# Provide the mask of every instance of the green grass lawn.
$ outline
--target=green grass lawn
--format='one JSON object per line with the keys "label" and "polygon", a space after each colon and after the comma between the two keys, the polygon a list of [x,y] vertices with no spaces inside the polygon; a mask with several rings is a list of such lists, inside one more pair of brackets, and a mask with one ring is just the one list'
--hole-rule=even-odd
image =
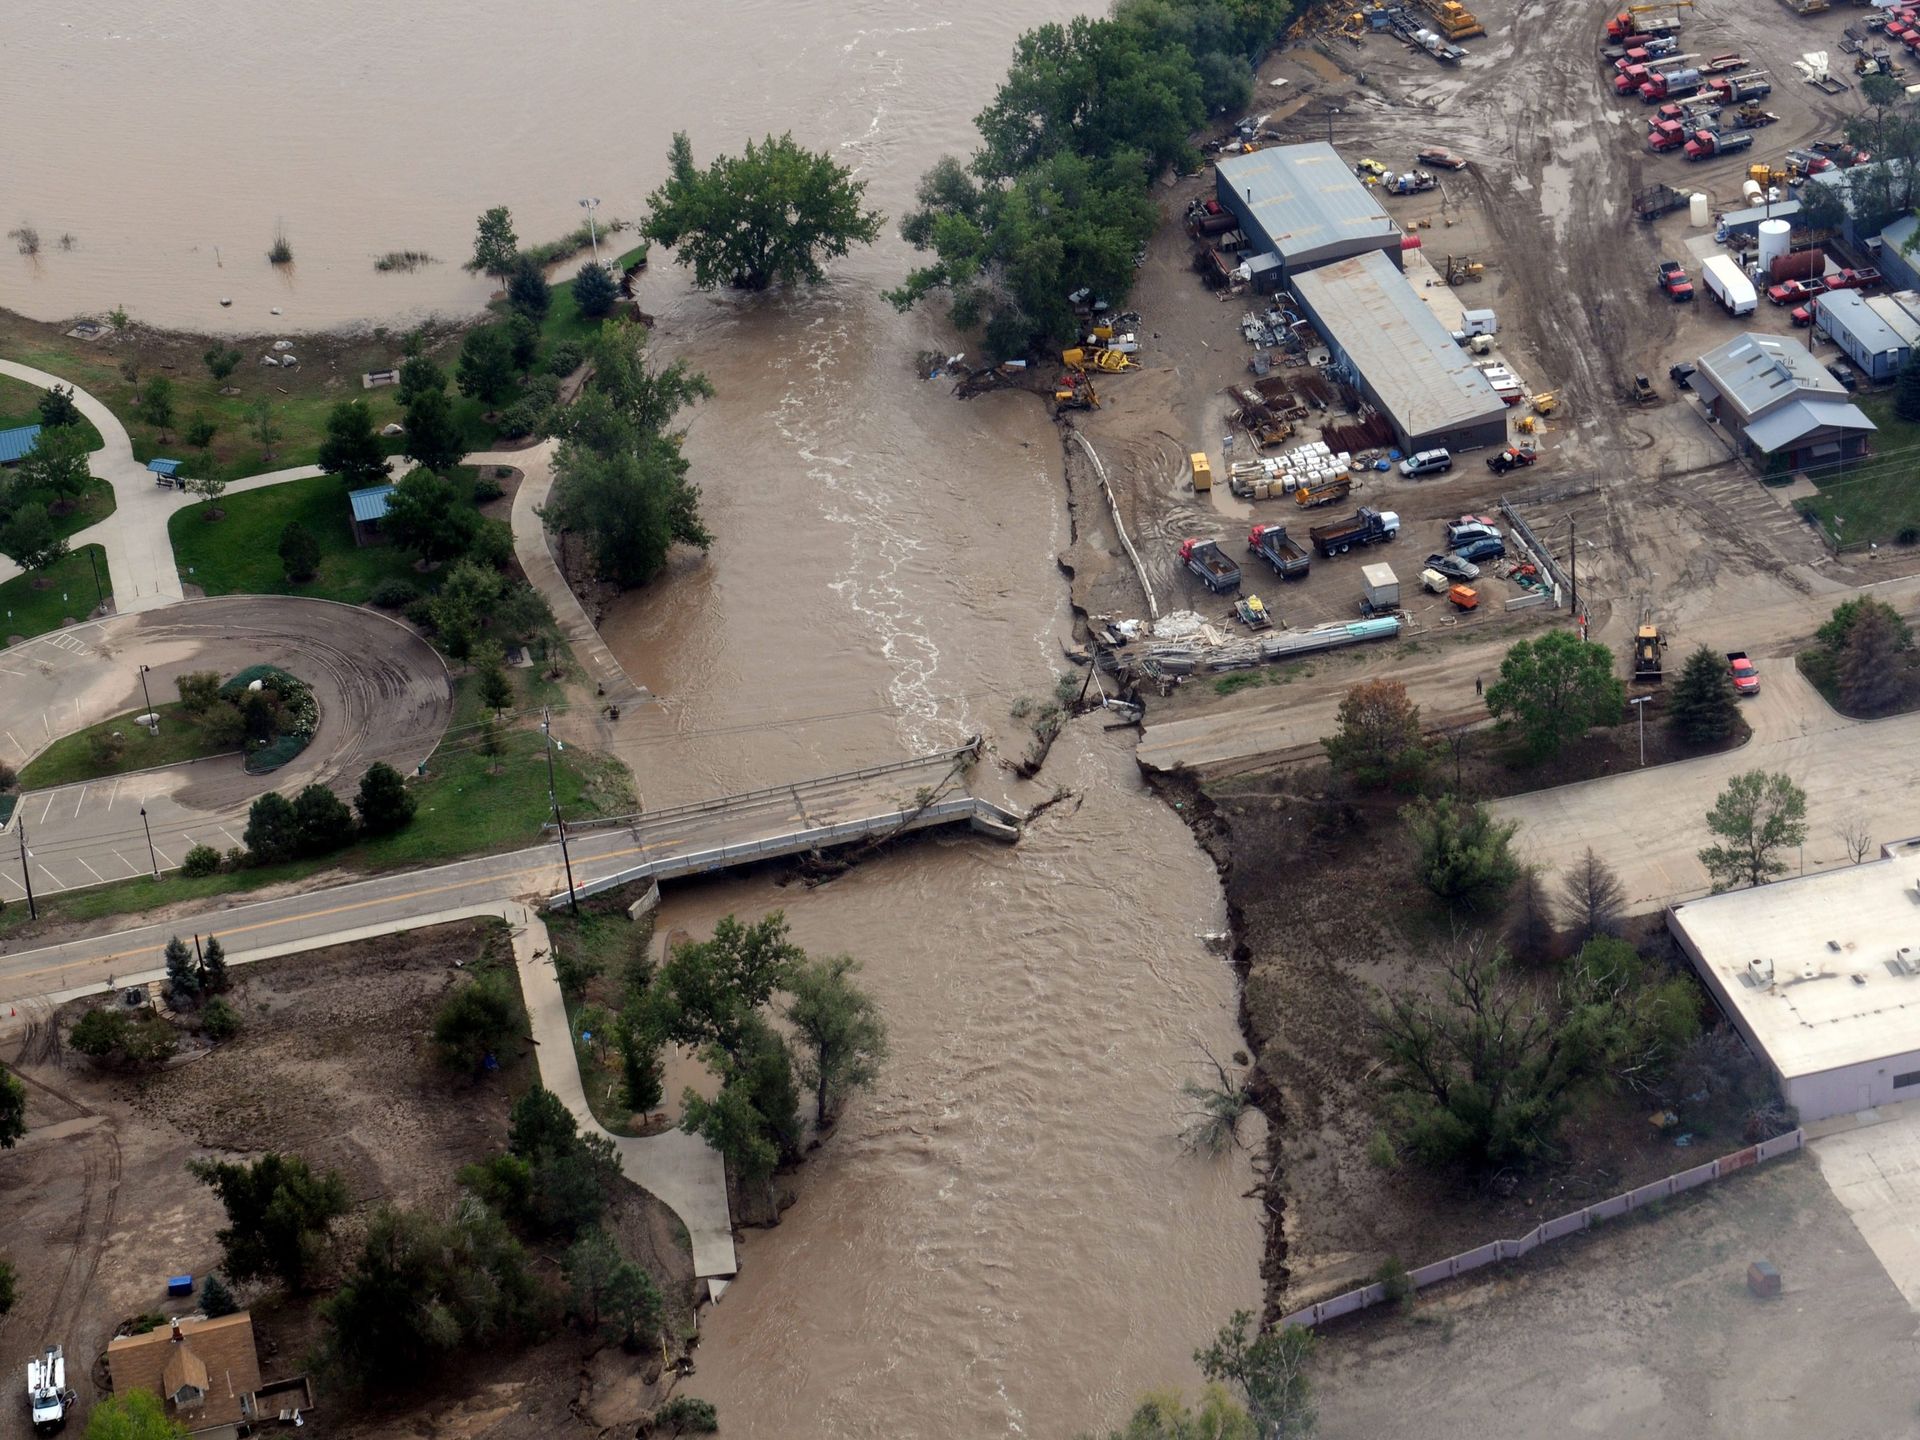
{"label": "green grass lawn", "polygon": [[98,604],[95,564],[100,586],[106,586],[108,578],[104,549],[98,545],[83,546],[41,572],[25,574],[0,585],[0,639],[16,636],[27,639],[62,626],[68,620],[85,620]]}
{"label": "green grass lawn", "polygon": [[[346,489],[337,477],[323,475],[222,498],[222,519],[208,521],[200,504],[174,512],[169,521],[169,534],[183,581],[200,587],[209,596],[232,594],[286,594],[363,604],[384,579],[405,579],[427,590],[431,580],[413,571],[411,555],[388,544],[357,546],[353,537]],[[320,543],[322,561],[314,578],[298,586],[288,581],[277,552],[282,531],[294,520],[304,525]]]}
{"label": "green grass lawn", "polygon": [[[41,423],[38,406],[45,393],[40,387],[6,376],[0,376],[0,430]],[[105,444],[97,428],[83,416],[78,423],[83,434],[87,437],[89,451],[97,451]]]}
{"label": "green grass lawn", "polygon": [[[1816,514],[1826,534],[1843,545],[1896,542],[1904,530],[1920,535],[1920,468],[1899,461],[1868,459],[1857,476],[1839,475],[1816,481],[1820,494],[1798,502],[1800,510]],[[1854,401],[1879,429],[1873,440],[1874,455],[1892,457],[1920,446],[1920,426],[1901,419],[1894,411],[1895,390],[1856,396]]]}
{"label": "green grass lawn", "polygon": [[[173,872],[156,881],[149,877],[60,895],[41,903],[42,918],[76,921],[134,913],[160,905],[241,893],[298,880],[327,869],[381,871],[540,844],[546,838],[540,828],[550,817],[545,742],[535,716],[500,734],[500,754],[487,755],[481,743],[480,712],[472,676],[457,681],[453,725],[428,763],[426,776],[411,781],[418,805],[414,821],[400,833],[357,844],[332,856],[192,879]],[[560,805],[570,820],[631,812],[636,804],[630,775],[613,758],[570,745],[555,754],[554,774]],[[552,689],[532,671],[512,671],[517,690],[516,713],[525,713],[549,697]],[[28,922],[25,905],[10,905],[0,912],[0,933]]]}
{"label": "green grass lawn", "polygon": [[[134,722],[139,708],[60,738],[21,771],[19,781],[22,790],[47,788],[191,760],[222,753],[206,736],[203,720],[176,701],[157,705],[158,735]],[[94,736],[118,730],[125,741],[124,753],[115,761],[103,764],[93,749]]]}

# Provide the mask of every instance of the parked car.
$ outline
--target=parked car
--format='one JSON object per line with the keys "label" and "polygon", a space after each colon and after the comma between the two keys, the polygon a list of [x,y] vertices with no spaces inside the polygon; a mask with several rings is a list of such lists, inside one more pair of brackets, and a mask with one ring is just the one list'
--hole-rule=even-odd
{"label": "parked car", "polygon": [[1734,688],[1739,695],[1753,695],[1759,692],[1759,681],[1757,668],[1745,651],[1727,653]]}
{"label": "parked car", "polygon": [[1490,533],[1499,533],[1497,529],[1499,517],[1489,514],[1463,514],[1448,522],[1449,525],[1481,525]]}
{"label": "parked car", "polygon": [[1669,375],[1678,389],[1687,390],[1691,389],[1691,380],[1697,369],[1696,365],[1690,362],[1680,362],[1670,367]]}
{"label": "parked car", "polygon": [[1444,447],[1417,452],[1401,462],[1400,469],[1402,475],[1408,478],[1447,472],[1452,468],[1452,456]]}
{"label": "parked car", "polygon": [[1477,539],[1486,538],[1501,538],[1502,532],[1492,524],[1476,521],[1450,523],[1445,530],[1448,548],[1453,549]]}
{"label": "parked car", "polygon": [[1385,177],[1389,172],[1385,165],[1373,158],[1364,158],[1355,165],[1355,172],[1362,177],[1376,179]]}
{"label": "parked car", "polygon": [[1837,362],[1826,367],[1829,373],[1849,392],[1855,391],[1857,387],[1857,375],[1852,366]]}
{"label": "parked car", "polygon": [[1436,554],[1428,556],[1423,568],[1434,571],[1451,580],[1470,581],[1478,577],[1480,571],[1476,565],[1453,554]]}
{"label": "parked car", "polygon": [[1450,151],[1440,147],[1426,147],[1419,151],[1416,158],[1420,165],[1437,167],[1452,170],[1465,169],[1468,163],[1465,159]]}
{"label": "parked car", "polygon": [[1471,562],[1478,562],[1501,559],[1505,554],[1504,543],[1499,537],[1479,537],[1455,548],[1455,555],[1464,560]]}

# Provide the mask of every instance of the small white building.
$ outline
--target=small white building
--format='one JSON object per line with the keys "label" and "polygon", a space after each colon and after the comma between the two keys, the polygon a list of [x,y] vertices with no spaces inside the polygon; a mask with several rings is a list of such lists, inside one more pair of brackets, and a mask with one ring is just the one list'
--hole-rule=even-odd
{"label": "small white building", "polygon": [[1776,1074],[1783,1096],[1805,1122],[1920,1097],[1920,839],[1887,845],[1877,861],[1682,903],[1668,909],[1669,927],[1728,1017]]}

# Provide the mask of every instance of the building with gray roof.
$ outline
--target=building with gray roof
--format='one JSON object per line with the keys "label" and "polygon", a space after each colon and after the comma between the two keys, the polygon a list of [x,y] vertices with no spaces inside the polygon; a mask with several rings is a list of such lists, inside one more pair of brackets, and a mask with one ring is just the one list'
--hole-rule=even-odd
{"label": "building with gray roof", "polygon": [[1250,154],[1222,157],[1216,165],[1216,198],[1234,215],[1253,255],[1276,254],[1285,272],[1281,280],[1323,264],[1369,252],[1386,253],[1397,267],[1402,233],[1373,190],[1363,183],[1330,144],[1317,142],[1266,148]]}
{"label": "building with gray roof", "polygon": [[1358,390],[1391,422],[1402,447],[1409,451],[1443,447],[1453,450],[1507,443],[1507,406],[1484,374],[1399,271],[1389,255],[1376,251],[1329,263],[1293,277],[1293,290],[1309,318],[1327,341],[1336,367],[1346,371]]}
{"label": "building with gray roof", "polygon": [[1867,455],[1870,435],[1878,428],[1850,400],[1847,390],[1796,339],[1750,332],[1700,355],[1691,384],[1710,417],[1750,452],[1767,458],[1780,457],[1792,469],[1833,468]]}
{"label": "building with gray roof", "polygon": [[1813,299],[1812,311],[1815,322],[1871,381],[1884,382],[1893,379],[1920,343],[1920,295],[1910,290],[1884,296],[1868,296],[1853,288],[1825,292]]}

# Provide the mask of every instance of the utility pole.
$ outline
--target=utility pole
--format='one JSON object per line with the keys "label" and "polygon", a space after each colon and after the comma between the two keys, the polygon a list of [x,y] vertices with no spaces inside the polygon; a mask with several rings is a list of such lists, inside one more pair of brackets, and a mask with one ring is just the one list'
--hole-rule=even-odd
{"label": "utility pole", "polygon": [[96,586],[97,606],[99,610],[104,611],[104,594],[99,575],[96,555],[93,547],[89,546],[86,552],[88,556]]}
{"label": "utility pole", "polygon": [[594,263],[598,265],[597,244],[597,227],[595,223],[594,213],[601,201],[598,197],[581,198],[579,203],[587,212],[589,217],[590,237],[592,244],[592,254]]}
{"label": "utility pole", "polygon": [[1568,518],[1570,538],[1570,594],[1572,611],[1577,623],[1580,615],[1578,603],[1577,576],[1577,534],[1573,517],[1569,514]]}
{"label": "utility pole", "polygon": [[37,919],[37,909],[32,889],[24,824],[22,819],[19,832],[20,855],[24,886],[31,919]]}
{"label": "utility pole", "polygon": [[151,829],[147,811],[143,804],[139,812],[142,819],[146,837],[146,841],[150,856],[153,878],[157,880],[161,877],[157,864],[157,858],[151,836]]}
{"label": "utility pole", "polygon": [[570,908],[573,914],[577,916],[579,912],[576,889],[571,865],[565,824],[557,802],[557,790],[553,758],[555,744],[550,730],[550,708],[543,706],[542,730],[546,738],[546,754],[549,773],[549,788],[550,804],[559,835],[566,875]]}
{"label": "utility pole", "polygon": [[147,713],[155,718],[150,722],[150,733],[157,736],[158,726],[157,713],[152,705],[146,677],[151,667],[142,662],[139,666],[139,672]]}

